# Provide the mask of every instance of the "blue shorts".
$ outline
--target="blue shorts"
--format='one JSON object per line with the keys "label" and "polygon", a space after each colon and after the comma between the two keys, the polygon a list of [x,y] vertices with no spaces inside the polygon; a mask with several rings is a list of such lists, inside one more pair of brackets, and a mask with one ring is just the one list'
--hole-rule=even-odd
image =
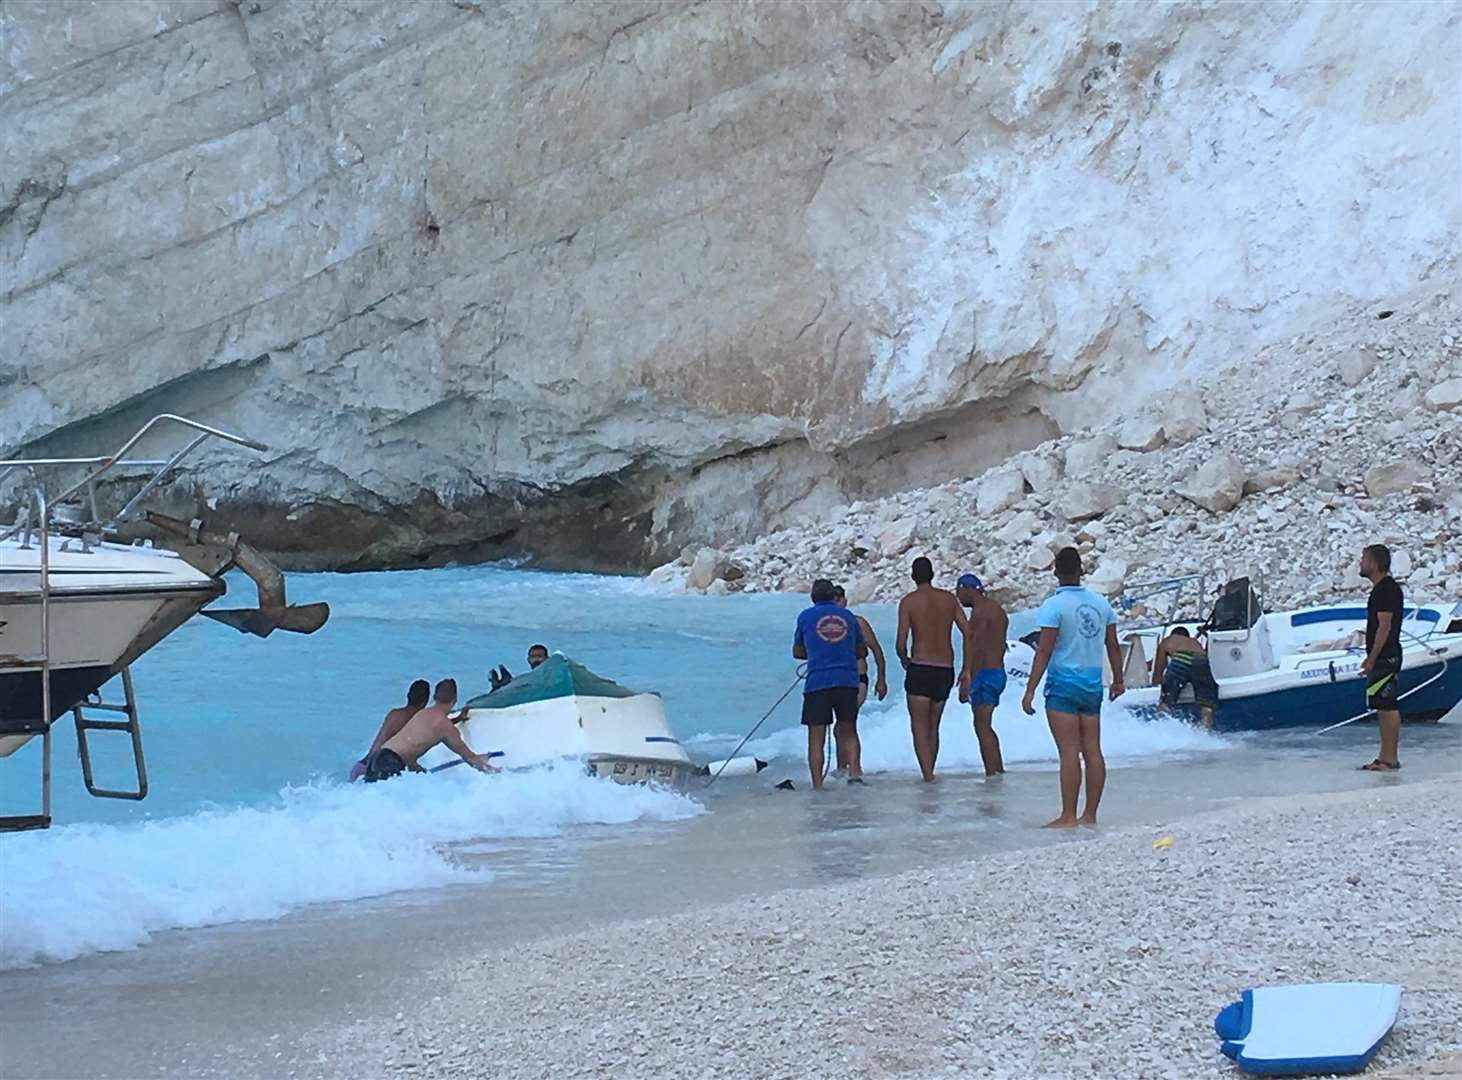
{"label": "blue shorts", "polygon": [[1046,677],[1045,703],[1047,711],[1085,715],[1099,715],[1104,695],[1099,670],[1095,673],[1095,680],[1064,669],[1058,670],[1050,669]]}
{"label": "blue shorts", "polygon": [[970,705],[975,706],[997,706],[1007,683],[1007,676],[1003,667],[994,669],[982,669],[975,674],[970,690]]}

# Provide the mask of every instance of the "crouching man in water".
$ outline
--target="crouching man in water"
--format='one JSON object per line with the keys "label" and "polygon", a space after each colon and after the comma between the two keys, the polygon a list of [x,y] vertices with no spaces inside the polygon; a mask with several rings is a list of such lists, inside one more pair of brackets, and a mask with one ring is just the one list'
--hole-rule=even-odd
{"label": "crouching man in water", "polygon": [[[1040,638],[1022,705],[1028,715],[1036,714],[1033,699],[1036,686],[1045,675],[1045,701],[1049,726],[1058,749],[1062,812],[1046,827],[1067,827],[1096,824],[1098,806],[1104,789],[1106,770],[1100,744],[1100,711],[1103,694],[1103,647],[1115,675],[1109,694],[1113,701],[1125,691],[1114,611],[1105,598],[1081,586],[1081,556],[1075,548],[1065,547],[1056,556],[1054,568],[1060,587],[1037,611]],[[1076,811],[1085,761],[1086,808],[1079,820]]]}
{"label": "crouching man in water", "polygon": [[448,678],[436,684],[433,704],[416,712],[395,735],[391,736],[369,760],[365,777],[367,782],[389,779],[408,769],[419,772],[425,771],[417,763],[421,755],[443,742],[463,760],[480,771],[496,771],[487,760],[469,747],[449,717],[457,698],[456,680]]}
{"label": "crouching man in water", "polygon": [[1177,625],[1158,645],[1153,661],[1151,680],[1161,687],[1160,709],[1170,710],[1176,703],[1183,689],[1191,683],[1204,727],[1212,728],[1218,691],[1204,646],[1190,635],[1187,629]]}
{"label": "crouching man in water", "polygon": [[813,789],[823,789],[827,726],[835,722],[851,742],[845,746],[851,782],[861,783],[861,757],[857,743],[856,725],[859,687],[859,660],[866,656],[867,648],[858,618],[835,602],[835,586],[826,579],[814,581],[811,592],[812,605],[800,614],[795,627],[793,658],[807,661],[802,722],[808,733],[808,762]]}
{"label": "crouching man in water", "polygon": [[999,776],[1005,773],[998,735],[993,728],[993,713],[1006,686],[1004,659],[1008,617],[1002,606],[987,596],[981,579],[973,573],[965,573],[958,578],[956,596],[962,606],[969,609],[968,620],[973,641],[973,675],[968,697],[972,707],[974,727],[986,776]]}

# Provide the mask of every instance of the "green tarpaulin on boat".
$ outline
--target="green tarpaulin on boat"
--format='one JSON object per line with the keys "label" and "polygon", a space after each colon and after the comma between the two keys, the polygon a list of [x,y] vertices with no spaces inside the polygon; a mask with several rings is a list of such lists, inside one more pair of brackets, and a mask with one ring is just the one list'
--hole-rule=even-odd
{"label": "green tarpaulin on boat", "polygon": [[468,709],[500,709],[571,696],[607,698],[624,698],[636,696],[636,692],[597,675],[582,665],[561,656],[553,656],[537,668],[522,676],[515,676],[511,683],[499,690],[470,699],[464,707]]}

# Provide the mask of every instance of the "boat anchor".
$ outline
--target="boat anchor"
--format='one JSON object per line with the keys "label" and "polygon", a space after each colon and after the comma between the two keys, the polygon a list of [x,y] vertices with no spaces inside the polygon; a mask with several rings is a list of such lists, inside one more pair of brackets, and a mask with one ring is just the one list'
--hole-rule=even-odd
{"label": "boat anchor", "polygon": [[229,556],[222,565],[202,566],[186,552],[179,553],[190,562],[217,578],[234,566],[248,576],[258,588],[259,607],[251,609],[202,610],[202,614],[242,632],[266,638],[276,629],[308,635],[322,628],[329,616],[329,605],[323,602],[295,605],[287,604],[284,575],[267,558],[242,541],[238,533],[221,534],[208,530],[200,518],[187,522],[150,510],[144,515],[149,523],[195,546],[221,549]]}

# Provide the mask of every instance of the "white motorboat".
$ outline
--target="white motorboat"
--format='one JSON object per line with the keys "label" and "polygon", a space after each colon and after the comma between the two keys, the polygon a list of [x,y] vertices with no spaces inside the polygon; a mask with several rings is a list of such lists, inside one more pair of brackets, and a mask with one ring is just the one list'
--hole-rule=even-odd
{"label": "white motorboat", "polygon": [[[0,829],[38,828],[49,825],[50,737],[52,724],[69,711],[74,715],[84,780],[93,796],[138,799],[146,796],[147,784],[129,665],[225,592],[222,574],[237,566],[259,585],[259,608],[205,613],[239,629],[265,637],[276,628],[311,633],[329,617],[326,605],[287,606],[282,575],[236,536],[211,534],[201,521],[181,522],[143,508],[142,502],[191,451],[211,437],[260,450],[260,443],[165,413],[146,424],[114,454],[97,458],[0,460],[0,481],[20,479],[21,516],[15,525],[0,529],[0,758],[8,757],[37,735],[44,741],[41,814],[0,817]],[[138,780],[133,789],[109,790],[94,784],[87,733],[100,730],[129,733]],[[120,511],[104,521],[98,510],[97,485],[112,470],[146,470],[147,480]],[[124,456],[155,427],[177,425],[191,432],[192,440],[166,460],[129,460]],[[181,553],[153,546],[149,540],[121,543],[119,529],[144,522],[181,543]],[[103,686],[120,675],[124,700],[108,704],[98,696]],[[84,475],[67,487],[55,484],[56,477],[79,471]],[[87,710],[119,714],[126,719],[92,719]]]}
{"label": "white motorboat", "polygon": [[[1125,705],[1157,707],[1161,688],[1148,684],[1152,658],[1166,627],[1177,624],[1206,633],[1209,661],[1219,693],[1213,726],[1225,730],[1252,730],[1293,726],[1326,726],[1364,715],[1364,632],[1367,614],[1365,602],[1305,607],[1290,611],[1264,612],[1257,593],[1245,577],[1228,583],[1205,624],[1181,617],[1120,633],[1124,646]],[[1405,720],[1436,720],[1462,701],[1462,603],[1449,602],[1406,607],[1401,624],[1402,670],[1399,678],[1400,710]],[[1178,712],[1193,712],[1191,686],[1179,697]],[[1170,579],[1152,586],[1171,586],[1191,579]]]}
{"label": "white motorboat", "polygon": [[[599,676],[572,660],[556,654],[531,672],[490,693],[468,700],[460,729],[467,744],[500,768],[525,768],[568,759],[581,762],[591,773],[625,783],[651,782],[681,790],[696,769],[678,740],[671,733],[659,694],[635,692]],[[446,746],[436,746],[419,760],[422,767],[433,772],[464,764]]]}

